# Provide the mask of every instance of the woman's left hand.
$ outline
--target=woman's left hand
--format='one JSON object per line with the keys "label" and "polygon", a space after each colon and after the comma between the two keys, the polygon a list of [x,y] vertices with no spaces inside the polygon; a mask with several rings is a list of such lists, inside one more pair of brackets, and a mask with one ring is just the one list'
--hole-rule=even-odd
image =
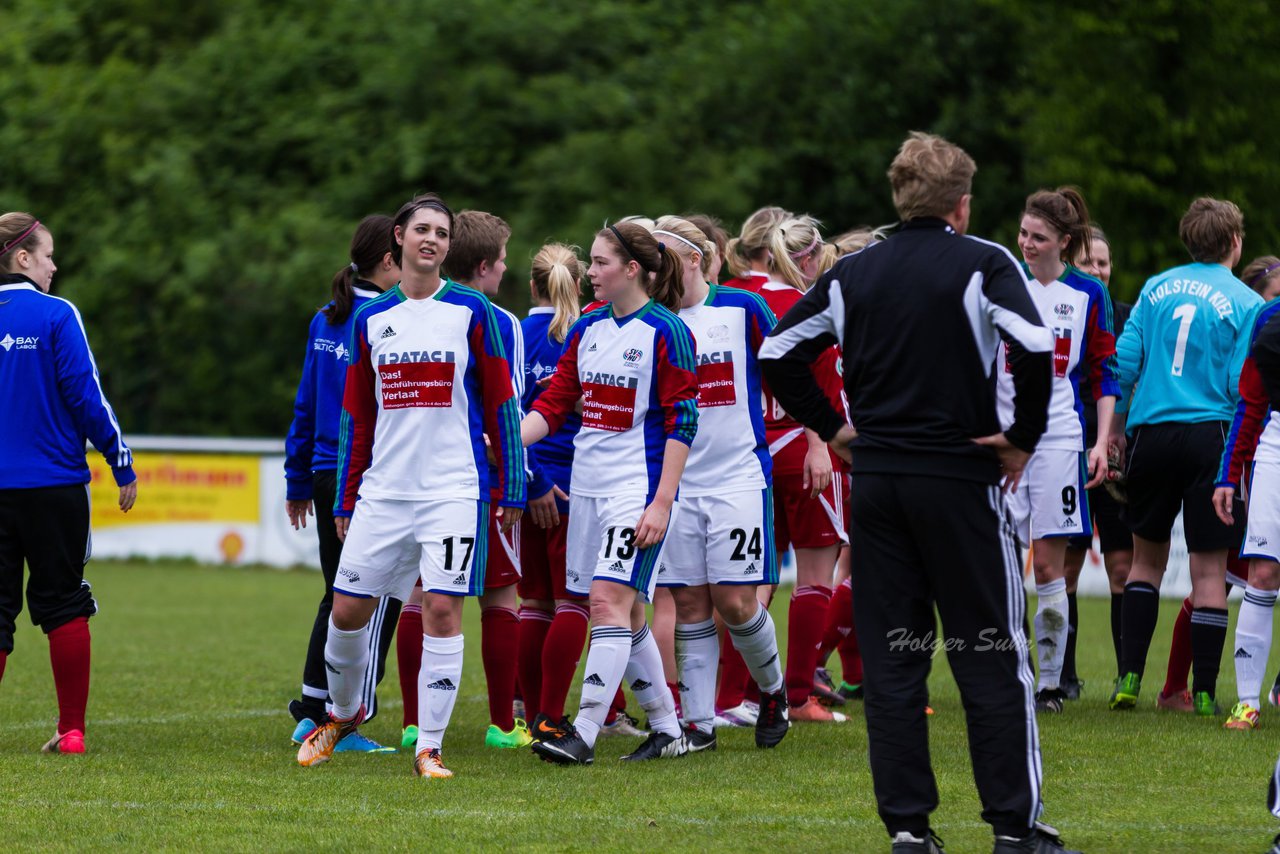
{"label": "woman's left hand", "polygon": [[137,495],[137,479],[124,486],[120,486],[119,493],[118,506],[122,512],[127,513],[131,510],[136,501]]}

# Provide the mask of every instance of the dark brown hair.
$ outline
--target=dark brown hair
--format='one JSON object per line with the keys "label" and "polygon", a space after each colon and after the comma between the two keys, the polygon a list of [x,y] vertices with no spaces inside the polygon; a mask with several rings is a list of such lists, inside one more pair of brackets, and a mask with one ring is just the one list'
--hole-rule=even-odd
{"label": "dark brown hair", "polygon": [[335,326],[340,325],[350,316],[354,298],[353,290],[356,281],[363,278],[382,262],[392,246],[392,219],[385,215],[378,214],[365,217],[358,226],[352,239],[349,252],[351,263],[337,271],[332,282],[331,294],[332,304],[322,309],[328,323]]}
{"label": "dark brown hair", "polygon": [[611,244],[623,262],[635,261],[646,275],[645,290],[652,299],[672,311],[678,311],[683,294],[683,283],[681,273],[681,260],[671,246],[660,247],[659,240],[641,225],[629,222],[621,222],[601,230],[597,235]]}
{"label": "dark brown hair", "polygon": [[428,192],[417,196],[400,207],[395,216],[392,225],[392,241],[391,250],[393,258],[397,265],[402,265],[402,245],[394,239],[394,229],[406,225],[416,211],[426,208],[434,209],[444,213],[448,217],[450,234],[454,226],[454,214],[438,194]]}

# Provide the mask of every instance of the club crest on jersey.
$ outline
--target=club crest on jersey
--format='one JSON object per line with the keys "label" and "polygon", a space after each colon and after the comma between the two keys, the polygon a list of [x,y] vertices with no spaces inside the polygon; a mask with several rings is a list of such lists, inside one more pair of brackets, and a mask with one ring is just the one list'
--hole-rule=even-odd
{"label": "club crest on jersey", "polygon": [[633,364],[638,363],[643,356],[643,351],[635,348],[630,348],[624,352],[623,357],[626,362]]}
{"label": "club crest on jersey", "polygon": [[1064,319],[1071,318],[1074,314],[1075,310],[1075,306],[1069,303],[1061,303],[1053,307],[1055,316],[1060,319]]}
{"label": "club crest on jersey", "polygon": [[711,340],[724,340],[729,338],[730,332],[728,327],[722,323],[711,327],[707,332],[707,337]]}

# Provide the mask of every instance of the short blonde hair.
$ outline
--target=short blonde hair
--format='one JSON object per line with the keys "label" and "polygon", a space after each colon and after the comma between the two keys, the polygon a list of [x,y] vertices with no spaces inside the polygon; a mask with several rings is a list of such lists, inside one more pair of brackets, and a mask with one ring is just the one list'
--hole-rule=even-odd
{"label": "short blonde hair", "polygon": [[938,136],[913,131],[901,146],[888,171],[895,206],[902,221],[930,216],[941,217],[953,212],[962,197],[971,192],[972,180],[976,170],[976,163],[963,149]]}

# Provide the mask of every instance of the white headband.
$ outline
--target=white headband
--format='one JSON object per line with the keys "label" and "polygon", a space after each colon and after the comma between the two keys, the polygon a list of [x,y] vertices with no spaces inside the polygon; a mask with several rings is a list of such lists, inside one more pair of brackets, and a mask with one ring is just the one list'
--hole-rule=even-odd
{"label": "white headband", "polygon": [[680,241],[688,246],[701,255],[706,255],[705,250],[694,243],[684,238],[677,234],[664,230],[654,230],[652,234],[660,234],[668,236]]}

